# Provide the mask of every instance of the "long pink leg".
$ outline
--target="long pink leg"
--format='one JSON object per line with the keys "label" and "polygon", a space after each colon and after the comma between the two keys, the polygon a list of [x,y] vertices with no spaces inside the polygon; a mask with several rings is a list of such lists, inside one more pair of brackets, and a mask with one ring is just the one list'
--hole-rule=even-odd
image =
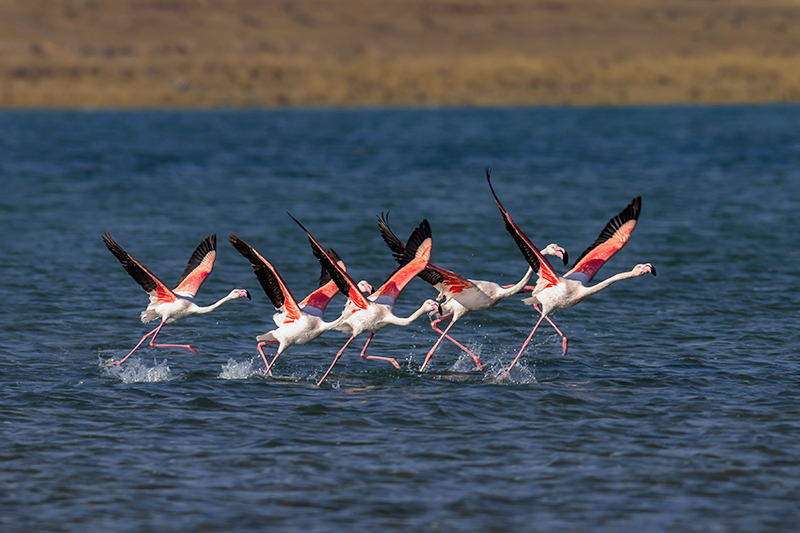
{"label": "long pink leg", "polygon": [[[438,319],[431,323],[432,328],[437,331],[441,334],[433,346],[428,352],[424,361],[420,368],[419,372],[424,372],[427,365],[433,354],[440,344],[444,338],[447,332],[453,325],[454,321],[452,320],[444,331],[445,332],[439,331],[435,324],[436,324],[447,317],[443,317]],[[452,314],[447,316],[452,318]]]}
{"label": "long pink leg", "polygon": [[155,331],[150,341],[150,347],[171,347],[186,348],[194,353],[198,353],[194,348],[189,345],[165,344],[155,344],[155,339],[158,333],[163,326],[165,322],[162,322]]}
{"label": "long pink leg", "polygon": [[372,333],[369,337],[362,350],[360,356],[365,359],[371,359],[382,360],[387,361],[393,364],[396,369],[401,369],[400,365],[397,363],[396,359],[387,357],[375,356],[369,356],[365,355],[366,350],[375,333]]}
{"label": "long pink leg", "polygon": [[136,351],[145,340],[156,332],[163,324],[163,323],[142,337],[142,338],[136,346],[123,358],[119,361],[112,363],[112,365],[118,365],[122,363]]}
{"label": "long pink leg", "polygon": [[321,379],[318,381],[317,386],[320,386],[330,372],[341,356],[344,351],[350,343],[355,337],[351,336],[345,344],[339,351],[336,355],[332,363]]}
{"label": "long pink leg", "polygon": [[523,352],[529,344],[536,330],[540,324],[544,317],[542,314],[534,327],[532,331],[525,341],[516,357],[505,373],[506,376],[515,365]]}
{"label": "long pink leg", "polygon": [[265,363],[266,369],[264,374],[272,376],[271,372],[271,368],[280,354],[280,352],[277,353],[271,363],[268,363],[265,355],[262,348],[265,345],[278,343],[278,341],[263,341],[258,344],[257,348]]}
{"label": "long pink leg", "polygon": [[483,371],[483,366],[478,356],[465,347],[447,334],[447,332],[453,324],[452,320],[444,332],[437,328],[436,325],[443,320],[453,316],[453,314],[451,314],[436,320],[431,323],[431,327],[436,331],[442,335],[437,343],[428,354],[428,357],[420,370],[421,373],[424,369],[426,364],[432,355],[433,352],[437,347],[439,343],[444,338],[448,339],[462,350],[472,357],[475,362],[478,369]]}
{"label": "long pink leg", "polygon": [[[562,341],[563,355],[566,355],[567,351],[568,339],[559,329],[547,315],[545,318],[549,323],[561,337]],[[541,313],[541,309],[538,305],[534,304],[534,308]]]}

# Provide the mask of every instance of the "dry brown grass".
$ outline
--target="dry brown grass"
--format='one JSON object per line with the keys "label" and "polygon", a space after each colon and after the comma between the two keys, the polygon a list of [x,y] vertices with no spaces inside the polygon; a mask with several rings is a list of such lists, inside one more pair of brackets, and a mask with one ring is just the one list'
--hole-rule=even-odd
{"label": "dry brown grass", "polygon": [[0,0],[0,107],[195,107],[285,105],[461,105],[800,101],[800,0],[551,0],[547,1],[423,0],[316,0]]}

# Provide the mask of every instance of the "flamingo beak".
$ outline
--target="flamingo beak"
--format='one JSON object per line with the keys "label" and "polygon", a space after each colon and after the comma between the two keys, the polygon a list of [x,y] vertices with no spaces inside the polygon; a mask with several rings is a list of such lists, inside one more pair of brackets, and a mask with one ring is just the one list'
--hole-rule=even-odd
{"label": "flamingo beak", "polygon": [[568,262],[568,252],[563,248],[562,247],[559,251],[561,252],[560,257],[562,259],[564,266],[567,266]]}
{"label": "flamingo beak", "polygon": [[244,296],[251,300],[252,300],[251,295],[248,290],[241,290],[240,292],[240,296]]}
{"label": "flamingo beak", "polygon": [[651,264],[651,272],[654,277],[657,275],[655,266],[652,266]]}

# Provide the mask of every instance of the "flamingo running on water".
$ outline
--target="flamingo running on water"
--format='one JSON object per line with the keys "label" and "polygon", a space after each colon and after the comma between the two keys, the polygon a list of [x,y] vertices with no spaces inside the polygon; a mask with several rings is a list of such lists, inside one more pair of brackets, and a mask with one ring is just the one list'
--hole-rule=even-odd
{"label": "flamingo running on water", "polygon": [[202,307],[197,305],[195,297],[198,290],[212,271],[216,255],[216,234],[204,239],[194,252],[174,289],[170,288],[123,249],[111,237],[107,231],[102,238],[108,249],[114,254],[131,277],[144,288],[151,298],[147,309],[140,314],[143,324],[161,317],[161,323],[154,329],[142,337],[138,344],[122,359],[111,364],[118,365],[125,361],[150,336],[150,347],[168,347],[185,348],[197,354],[197,352],[191,345],[163,344],[155,344],[155,339],[163,326],[190,315],[208,313],[228,301],[244,297],[251,298],[249,291],[242,289],[234,289],[226,296],[210,306]]}
{"label": "flamingo running on water", "polygon": [[[473,358],[479,371],[483,369],[483,364],[478,356],[451,337],[448,333],[451,327],[466,314],[478,312],[491,308],[504,299],[522,291],[533,275],[533,270],[530,266],[521,280],[515,285],[501,286],[495,282],[467,279],[453,272],[429,263],[419,276],[440,291],[438,299],[445,299],[441,306],[442,316],[431,322],[431,326],[440,336],[428,353],[418,372],[423,372],[435,352],[445,337]],[[403,260],[405,245],[397,238],[388,225],[388,212],[385,217],[382,212],[378,222],[382,237],[393,253],[395,259],[399,262]],[[554,255],[562,259],[566,266],[569,254],[561,247],[552,243],[539,253],[546,255]],[[439,323],[448,319],[452,319],[443,332],[437,327]]]}
{"label": "flamingo running on water", "polygon": [[[325,322],[322,318],[328,304],[339,291],[335,283],[331,280],[327,270],[323,269],[323,275],[320,279],[320,287],[298,303],[275,268],[253,248],[231,232],[229,239],[234,248],[249,260],[256,276],[262,287],[278,312],[272,317],[278,328],[257,337],[258,343],[257,348],[266,366],[265,374],[272,375],[271,370],[279,356],[292,345],[301,345],[310,342],[326,332],[337,328],[346,319],[344,315],[331,322]],[[268,362],[262,346],[278,343],[277,352],[271,362]],[[361,281],[358,288],[369,293],[373,289],[367,282]],[[333,249],[328,249],[327,254],[345,269]]]}
{"label": "flamingo running on water", "polygon": [[441,306],[434,300],[426,300],[416,311],[406,318],[397,317],[394,313],[394,305],[399,294],[409,281],[422,271],[427,265],[430,257],[432,242],[430,227],[427,220],[423,220],[410,237],[406,245],[403,263],[380,288],[368,297],[364,296],[344,269],[329,256],[306,229],[295,219],[298,224],[306,233],[315,256],[329,273],[341,292],[349,297],[342,314],[345,319],[338,328],[342,332],[351,334],[350,338],[339,351],[328,369],[318,382],[317,387],[323,382],[352,340],[362,333],[371,333],[360,354],[363,359],[376,359],[388,361],[400,370],[400,366],[394,358],[364,355],[375,333],[391,324],[405,326],[412,323],[423,314],[433,312],[441,312]]}
{"label": "flamingo running on water", "polygon": [[[619,273],[593,286],[586,286],[601,267],[627,243],[636,225],[641,208],[641,197],[637,196],[621,213],[610,220],[598,237],[581,255],[570,270],[563,277],[559,276],[545,258],[512,220],[502,205],[491,184],[489,173],[487,171],[487,182],[500,210],[506,226],[528,262],[539,277],[530,297],[522,301],[529,305],[541,305],[541,315],[539,319],[514,360],[507,370],[506,374],[512,369],[523,352],[531,341],[533,335],[544,317],[554,310],[572,307],[587,297],[603,290],[619,280],[640,276],[650,273],[656,275],[656,268],[651,263],[637,264],[631,271]],[[566,337],[559,331],[564,343],[566,346]]]}

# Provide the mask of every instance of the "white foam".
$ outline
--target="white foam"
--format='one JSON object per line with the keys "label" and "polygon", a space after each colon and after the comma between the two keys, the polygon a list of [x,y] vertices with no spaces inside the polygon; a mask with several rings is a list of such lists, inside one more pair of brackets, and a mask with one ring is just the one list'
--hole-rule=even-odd
{"label": "white foam", "polygon": [[227,379],[231,380],[244,379],[248,379],[255,376],[263,376],[264,370],[259,363],[261,363],[260,357],[255,357],[245,361],[238,362],[233,359],[229,359],[225,365],[222,365],[222,371],[217,378],[222,379]]}
{"label": "white foam", "polygon": [[102,362],[104,373],[119,379],[124,383],[168,381],[172,379],[172,374],[166,359],[159,363],[154,360],[154,367],[148,367],[138,358],[132,357],[120,365],[107,366],[109,362]]}

